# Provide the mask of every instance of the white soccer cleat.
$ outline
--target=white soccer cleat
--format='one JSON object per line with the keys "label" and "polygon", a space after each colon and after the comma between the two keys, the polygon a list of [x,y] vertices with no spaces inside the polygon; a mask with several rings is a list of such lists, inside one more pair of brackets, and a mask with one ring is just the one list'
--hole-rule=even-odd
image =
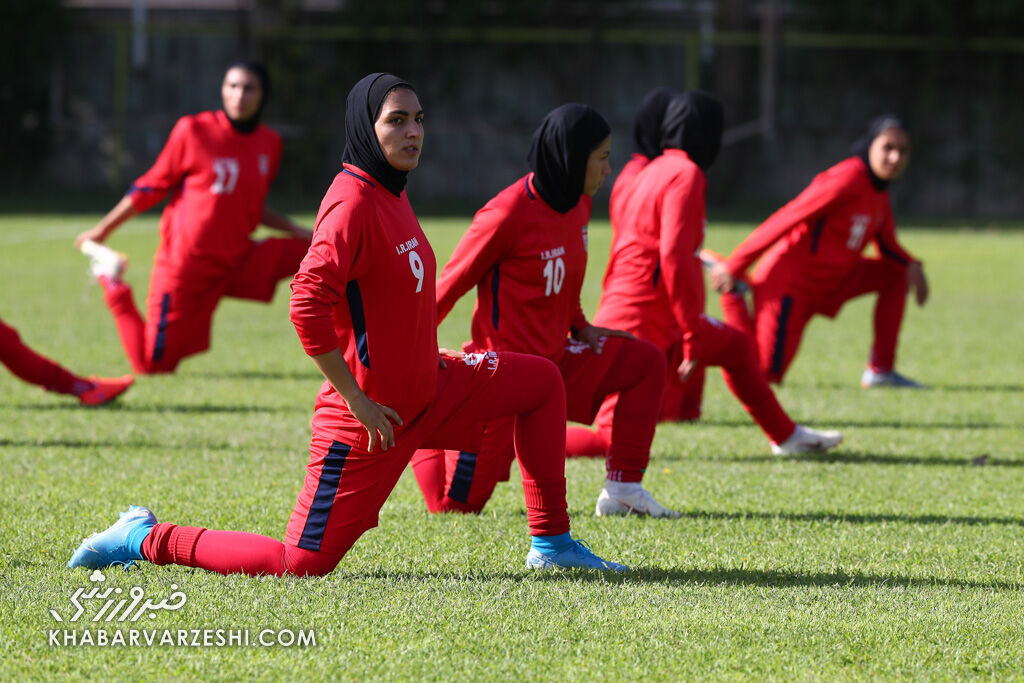
{"label": "white soccer cleat", "polygon": [[894,370],[883,372],[877,372],[868,367],[864,372],[861,379],[861,387],[865,389],[877,387],[905,388],[914,389],[924,388],[924,385],[898,373]]}
{"label": "white soccer cleat", "polygon": [[798,424],[793,434],[785,441],[779,444],[772,444],[771,448],[773,455],[792,455],[804,453],[825,451],[839,445],[843,439],[842,434],[837,431],[820,431]]}
{"label": "white soccer cleat", "polygon": [[638,485],[635,491],[624,495],[610,495],[607,488],[603,488],[596,503],[595,512],[596,516],[618,516],[633,515],[675,519],[681,517],[681,513],[663,506],[654,499],[649,492]]}
{"label": "white soccer cleat", "polygon": [[80,247],[81,252],[89,258],[92,275],[97,278],[105,277],[114,282],[118,282],[127,265],[127,256],[104,245],[91,240],[85,240]]}

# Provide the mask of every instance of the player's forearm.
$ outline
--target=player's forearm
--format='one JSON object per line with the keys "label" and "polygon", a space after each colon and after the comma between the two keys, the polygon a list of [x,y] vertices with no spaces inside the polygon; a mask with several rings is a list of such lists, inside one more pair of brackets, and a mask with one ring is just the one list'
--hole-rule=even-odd
{"label": "player's forearm", "polygon": [[288,217],[278,213],[268,207],[264,207],[261,219],[262,224],[270,228],[287,232],[291,232],[296,226]]}
{"label": "player's forearm", "polygon": [[365,395],[346,363],[340,349],[335,349],[326,353],[311,356],[314,363],[339,394],[350,404],[361,398]]}
{"label": "player's forearm", "polygon": [[294,223],[290,218],[267,207],[264,207],[263,213],[261,219],[262,224],[272,229],[283,231],[296,237],[300,237],[308,240],[312,240],[312,231],[301,227]]}
{"label": "player's forearm", "polygon": [[126,195],[108,212],[94,228],[94,234],[91,239],[97,242],[103,242],[121,225],[128,220],[138,214],[138,212],[130,196]]}

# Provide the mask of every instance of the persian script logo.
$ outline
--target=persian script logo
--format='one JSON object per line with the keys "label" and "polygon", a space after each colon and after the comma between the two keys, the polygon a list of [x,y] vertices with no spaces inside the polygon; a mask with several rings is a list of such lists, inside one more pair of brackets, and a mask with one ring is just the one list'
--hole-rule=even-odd
{"label": "persian script logo", "polygon": [[[177,584],[171,584],[172,593],[168,597],[156,602],[146,597],[144,588],[138,586],[130,588],[126,597],[122,588],[108,587],[104,589],[101,584],[105,581],[105,575],[96,569],[89,578],[95,585],[90,589],[81,586],[70,596],[69,601],[75,612],[66,621],[77,622],[86,612],[86,604],[95,604],[100,606],[89,622],[135,622],[147,613],[150,619],[155,619],[157,611],[177,611],[187,603],[187,596],[179,590]],[[66,619],[56,610],[51,608],[49,612],[56,622],[64,623]]]}

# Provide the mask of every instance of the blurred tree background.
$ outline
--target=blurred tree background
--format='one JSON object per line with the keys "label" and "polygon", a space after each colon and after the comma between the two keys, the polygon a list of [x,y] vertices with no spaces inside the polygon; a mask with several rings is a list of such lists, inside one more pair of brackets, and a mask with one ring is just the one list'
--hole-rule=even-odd
{"label": "blurred tree background", "polygon": [[109,201],[151,164],[178,116],[219,106],[219,85],[225,65],[240,55],[266,60],[275,86],[265,120],[284,135],[286,154],[276,192],[316,199],[337,171],[343,146],[344,97],[355,80],[372,71],[392,71],[415,83],[427,113],[428,134],[421,168],[410,177],[410,197],[420,209],[471,211],[524,171],[530,136],[542,115],[565,101],[584,101],[598,108],[614,127],[613,169],[629,158],[632,116],[645,91],[660,86],[707,89],[724,101],[727,117],[727,145],[709,176],[709,199],[713,210],[762,213],[795,195],[819,171],[841,160],[873,115],[894,110],[909,122],[914,148],[910,170],[892,190],[896,210],[930,217],[985,218],[1024,216],[1024,172],[1021,168],[1024,114],[1024,3],[1005,0],[665,0],[390,0],[386,3],[349,0],[17,0],[0,8],[3,57],[0,90],[4,162],[0,176],[6,192],[37,188],[89,191]]}

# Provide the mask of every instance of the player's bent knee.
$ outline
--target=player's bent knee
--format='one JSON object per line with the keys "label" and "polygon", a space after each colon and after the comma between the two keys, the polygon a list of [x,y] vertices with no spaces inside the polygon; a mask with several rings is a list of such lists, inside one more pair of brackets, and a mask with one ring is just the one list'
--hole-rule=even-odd
{"label": "player's bent knee", "polygon": [[529,378],[541,388],[563,388],[563,382],[561,371],[553,362],[543,357],[524,354],[518,354],[523,362],[521,376]]}
{"label": "player's bent knee", "polygon": [[482,503],[477,503],[461,502],[445,497],[441,503],[437,512],[442,513],[481,514],[486,504],[486,500]]}
{"label": "player's bent knee", "polygon": [[308,550],[291,545],[286,545],[284,561],[286,573],[300,577],[315,577],[324,576],[333,571],[343,557],[345,553],[328,553]]}
{"label": "player's bent knee", "polygon": [[630,355],[636,358],[638,363],[642,365],[644,374],[651,373],[661,377],[666,375],[668,368],[667,358],[664,352],[652,343],[646,340],[631,340],[627,348]]}

